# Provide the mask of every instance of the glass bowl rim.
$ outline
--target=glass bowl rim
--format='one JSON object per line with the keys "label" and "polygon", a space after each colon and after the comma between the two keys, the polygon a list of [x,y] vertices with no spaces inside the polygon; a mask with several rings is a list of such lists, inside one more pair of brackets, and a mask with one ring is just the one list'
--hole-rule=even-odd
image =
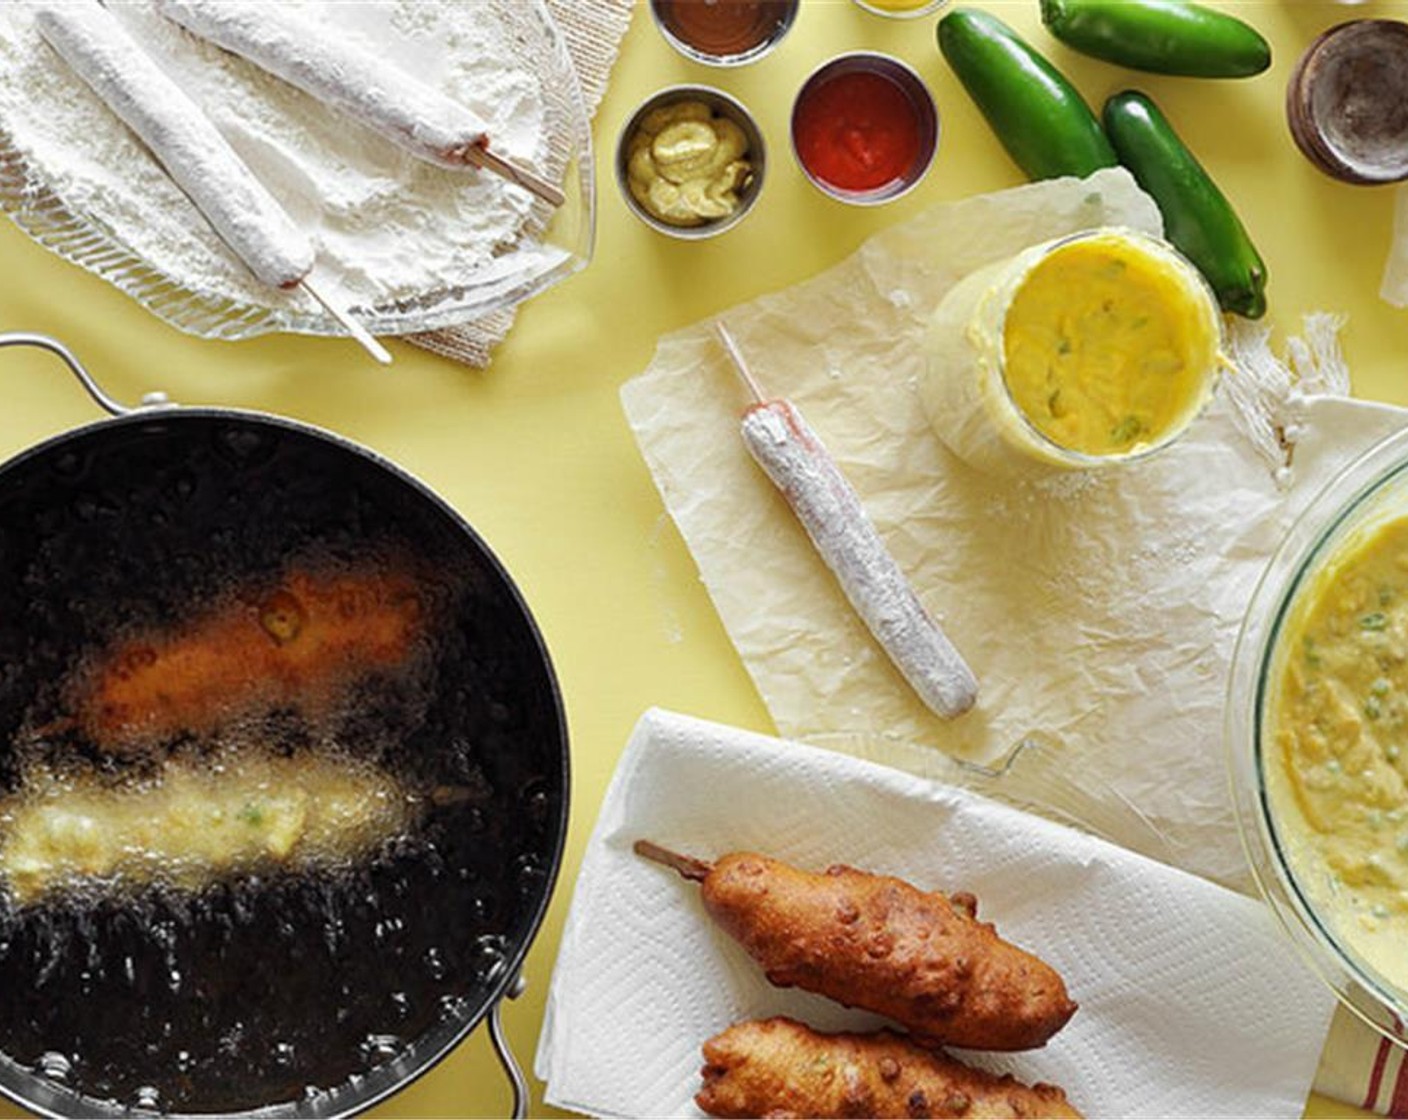
{"label": "glass bowl rim", "polygon": [[[1397,484],[1408,487],[1408,428],[1378,440],[1348,463],[1315,493],[1294,519],[1257,580],[1238,631],[1226,693],[1224,720],[1224,752],[1235,823],[1247,865],[1258,891],[1313,972],[1331,988],[1341,1005],[1384,1037],[1400,1045],[1408,1044],[1408,987],[1397,993],[1389,981],[1361,962],[1331,930],[1290,864],[1271,804],[1265,777],[1269,763],[1265,733],[1265,701],[1275,676],[1284,626],[1313,576],[1346,545],[1355,531],[1372,522],[1373,505]],[[1367,1008],[1351,997],[1361,992],[1374,1002]],[[1405,493],[1398,515],[1408,518],[1408,497]]]}

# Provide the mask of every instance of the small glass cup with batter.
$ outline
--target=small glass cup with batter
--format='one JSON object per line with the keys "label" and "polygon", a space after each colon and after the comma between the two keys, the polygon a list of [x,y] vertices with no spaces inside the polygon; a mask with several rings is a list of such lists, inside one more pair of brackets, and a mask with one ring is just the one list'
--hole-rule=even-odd
{"label": "small glass cup with batter", "polygon": [[1044,471],[1100,468],[1144,458],[1169,445],[1185,431],[1210,399],[1222,363],[1222,319],[1212,291],[1194,266],[1162,239],[1129,229],[1101,227],[1039,244],[972,272],[950,290],[932,317],[925,342],[926,368],[919,391],[931,425],[950,450],[971,465],[988,473],[1019,476]]}

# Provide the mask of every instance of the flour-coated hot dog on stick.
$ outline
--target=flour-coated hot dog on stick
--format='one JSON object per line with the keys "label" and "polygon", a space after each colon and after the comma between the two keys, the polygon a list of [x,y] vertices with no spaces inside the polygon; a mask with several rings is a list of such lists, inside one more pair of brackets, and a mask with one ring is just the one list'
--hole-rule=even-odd
{"label": "flour-coated hot dog on stick", "polygon": [[301,287],[325,307],[376,360],[385,364],[392,360],[388,352],[358,323],[308,281],[317,257],[313,244],[238,155],[199,106],[155,62],[115,16],[95,0],[60,0],[40,6],[36,13],[36,29],[69,66],[142,141],[229,248],[262,283],[285,290]]}
{"label": "flour-coated hot dog on stick", "polygon": [[137,134],[224,240],[261,282],[282,289],[295,288],[311,272],[315,261],[314,247],[196,104],[166,74],[107,9],[92,0],[63,0],[42,6],[36,14],[37,29],[77,75]]}
{"label": "flour-coated hot dog on stick", "polygon": [[715,328],[734,365],[757,399],[742,416],[741,433],[746,449],[782,493],[858,615],[921,700],[940,717],[953,718],[969,710],[977,699],[978,683],[967,663],[920,601],[865,512],[858,495],[814,431],[792,403],[784,399],[764,400],[728,330],[720,322]]}
{"label": "flour-coated hot dog on stick", "polygon": [[370,51],[310,21],[284,5],[253,0],[158,0],[158,11],[187,30],[239,56],[367,126],[417,158],[451,169],[482,167],[530,191],[554,206],[563,203],[563,193],[554,185],[491,151],[486,122],[472,109],[383,60]]}

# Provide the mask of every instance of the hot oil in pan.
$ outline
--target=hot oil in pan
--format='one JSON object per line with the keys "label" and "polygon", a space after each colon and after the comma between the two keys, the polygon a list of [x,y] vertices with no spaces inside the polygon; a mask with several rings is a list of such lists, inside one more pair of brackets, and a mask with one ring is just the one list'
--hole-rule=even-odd
{"label": "hot oil in pan", "polygon": [[[120,783],[172,762],[219,764],[231,748],[292,760],[312,752],[386,775],[412,803],[396,827],[350,857],[285,866],[272,859],[224,870],[205,885],[156,881],[41,892],[22,905],[0,885],[0,1052],[92,1100],[163,1110],[227,1112],[318,1095],[400,1055],[439,1023],[480,1007],[536,913],[559,839],[562,788],[554,697],[516,603],[466,559],[460,529],[431,502],[412,502],[379,471],[293,431],[271,436],[216,420],[198,425],[150,424],[116,447],[82,438],[17,484],[14,467],[0,481],[0,666],[0,793],[13,801],[37,765]],[[98,742],[92,724],[53,731],[73,707],[72,683],[116,645],[216,612],[251,584],[276,582],[295,564],[321,572],[364,571],[401,563],[410,555],[426,604],[424,636],[408,663],[364,674],[330,706],[306,712],[281,693],[214,728],[157,736],[120,751]]]}

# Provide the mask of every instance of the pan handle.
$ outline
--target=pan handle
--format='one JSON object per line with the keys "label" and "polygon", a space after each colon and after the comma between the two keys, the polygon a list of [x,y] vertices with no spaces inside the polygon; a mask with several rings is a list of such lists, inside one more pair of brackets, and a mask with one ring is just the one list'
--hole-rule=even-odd
{"label": "pan handle", "polygon": [[[513,1095],[513,1106],[510,1115],[514,1120],[526,1120],[529,1096],[527,1083],[504,1033],[500,1015],[503,999],[495,1002],[489,1016],[489,1028],[491,1043],[511,1084]],[[506,989],[504,999],[517,999],[527,986],[520,975],[515,977]]]}
{"label": "pan handle", "polygon": [[15,346],[30,346],[46,350],[58,356],[69,368],[89,395],[100,407],[113,416],[119,417],[150,408],[167,406],[171,404],[164,393],[150,393],[143,397],[141,404],[135,408],[122,405],[104,392],[84,366],[68,348],[50,336],[25,332],[0,332],[0,347]]}

